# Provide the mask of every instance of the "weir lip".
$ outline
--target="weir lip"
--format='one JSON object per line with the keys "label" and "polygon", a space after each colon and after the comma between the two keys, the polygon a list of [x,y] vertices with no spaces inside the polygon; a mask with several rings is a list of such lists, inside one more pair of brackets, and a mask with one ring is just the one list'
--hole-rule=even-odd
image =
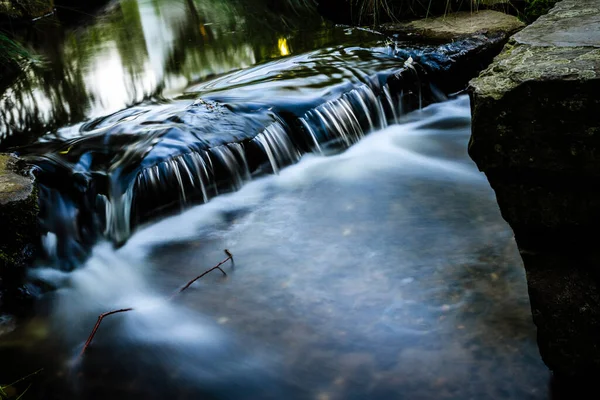
{"label": "weir lip", "polygon": [[38,167],[41,190],[43,228],[53,236],[51,253],[56,255],[65,269],[76,265],[98,239],[105,238],[118,245],[123,244],[137,227],[157,218],[209,200],[216,195],[239,189],[249,179],[267,173],[277,173],[280,169],[297,161],[301,155],[310,152],[330,153],[347,148],[369,132],[397,122],[408,112],[447,98],[447,94],[460,89],[472,75],[490,60],[512,31],[512,27],[506,31],[477,32],[471,36],[440,44],[383,40],[384,36],[373,33],[371,44],[336,46],[284,58],[221,76],[189,88],[186,93],[173,101],[138,105],[83,124],[77,137],[57,137],[19,150],[20,154]]}

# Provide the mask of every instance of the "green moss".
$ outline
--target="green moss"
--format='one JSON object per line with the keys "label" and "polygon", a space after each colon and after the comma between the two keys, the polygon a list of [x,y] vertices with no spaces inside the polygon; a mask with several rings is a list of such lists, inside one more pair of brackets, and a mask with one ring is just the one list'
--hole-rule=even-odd
{"label": "green moss", "polygon": [[[23,170],[21,166],[15,165],[15,160],[4,155],[0,155],[0,200],[4,199],[0,204],[0,307],[9,312],[18,313],[25,312],[25,307],[23,301],[27,300],[19,289],[23,282],[26,269],[32,262],[40,246],[40,235],[38,218],[39,208],[37,198],[37,189],[28,179],[14,172]],[[6,196],[2,197],[2,189],[10,188],[11,181],[19,191],[5,190]]]}

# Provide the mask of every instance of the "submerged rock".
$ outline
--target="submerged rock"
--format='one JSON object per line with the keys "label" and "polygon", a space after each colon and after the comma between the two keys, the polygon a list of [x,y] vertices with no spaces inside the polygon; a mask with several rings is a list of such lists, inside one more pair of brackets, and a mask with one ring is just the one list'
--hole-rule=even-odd
{"label": "submerged rock", "polygon": [[538,329],[538,342],[543,359],[550,368],[561,376],[597,376],[600,371],[600,271],[597,261],[600,257],[593,233],[600,222],[600,195],[596,183],[600,177],[600,119],[597,114],[600,107],[600,0],[563,0],[548,14],[513,37],[491,66],[471,83],[473,130],[469,150],[471,156],[486,175],[495,191],[503,215],[513,229],[527,270],[529,290],[534,321]]}
{"label": "submerged rock", "polygon": [[19,164],[17,159],[5,154],[0,154],[0,310],[18,314],[24,311],[24,301],[30,297],[22,285],[26,266],[31,263],[36,254],[40,236],[38,220],[38,214],[37,191],[33,183],[33,179],[28,176],[28,170]]}

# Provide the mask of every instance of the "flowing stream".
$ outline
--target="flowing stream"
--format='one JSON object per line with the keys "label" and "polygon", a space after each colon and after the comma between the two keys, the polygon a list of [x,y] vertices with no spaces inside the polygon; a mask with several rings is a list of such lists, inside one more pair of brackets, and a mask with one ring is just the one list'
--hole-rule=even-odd
{"label": "flowing stream", "polygon": [[[236,191],[143,228],[117,251],[108,243],[97,244],[85,265],[70,273],[51,268],[35,269],[31,277],[58,288],[43,298],[40,316],[3,341],[20,343],[21,359],[31,358],[48,369],[52,377],[48,392],[58,380],[66,379],[81,398],[314,398],[318,399],[401,398],[420,399],[443,398],[546,398],[547,374],[537,352],[521,262],[509,229],[500,216],[490,187],[466,156],[470,116],[468,98],[462,97],[408,115],[404,121],[368,135],[344,153],[331,156],[308,155],[278,174],[253,181]],[[224,264],[227,278],[215,271],[169,301],[170,296],[188,281],[224,258],[223,248],[234,253],[235,265]],[[99,313],[131,306],[136,310],[107,318],[83,359],[77,357]]]}
{"label": "flowing stream", "polygon": [[[80,58],[69,67],[88,84],[76,86],[88,103],[62,117],[50,99],[41,120],[21,119],[24,133],[40,123],[58,127],[31,135],[5,135],[38,169],[46,254],[29,273],[29,287],[38,297],[34,316],[18,325],[0,323],[0,359],[16,361],[0,364],[0,381],[9,381],[41,367],[45,371],[30,389],[31,398],[134,399],[546,399],[549,375],[538,355],[522,264],[510,229],[502,219],[490,186],[467,156],[471,109],[467,95],[443,95],[427,82],[424,67],[403,55],[423,53],[423,47],[394,43],[374,32],[317,24],[319,30],[282,32],[271,26],[252,36],[253,16],[240,13],[236,1],[124,1],[115,3],[102,17],[76,34],[86,38],[121,14],[127,15],[132,43],[138,39],[146,50],[120,66],[115,50],[122,32],[89,52],[88,67],[101,60],[105,68],[80,68]],[[125,91],[103,91],[116,76],[107,67],[135,76]],[[133,310],[106,317],[85,354],[80,355],[99,313],[126,308]],[[183,285],[224,259],[226,248],[235,258],[221,266],[227,275],[214,270],[177,295]],[[205,44],[183,59],[177,38],[192,38]],[[38,100],[55,89],[37,87]],[[2,100],[9,101],[17,85]]]}

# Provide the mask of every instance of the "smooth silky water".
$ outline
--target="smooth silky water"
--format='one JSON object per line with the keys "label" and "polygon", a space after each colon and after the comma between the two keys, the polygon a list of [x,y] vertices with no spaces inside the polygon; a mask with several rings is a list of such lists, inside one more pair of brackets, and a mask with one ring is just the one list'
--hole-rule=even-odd
{"label": "smooth silky water", "polygon": [[[46,267],[34,270],[31,276],[59,288],[42,299],[38,318],[2,339],[2,352],[16,351],[23,366],[47,368],[42,399],[70,389],[83,398],[236,398],[393,399],[471,398],[546,399],[548,375],[537,350],[521,262],[510,230],[500,215],[491,188],[466,155],[470,118],[468,97],[461,97],[408,115],[404,122],[373,133],[343,153],[331,156],[308,155],[279,174],[253,181],[237,191],[141,229],[118,251],[105,242],[96,246],[88,262],[70,274]],[[178,287],[224,258],[224,248],[234,253],[235,265],[225,264],[226,278],[215,271],[172,300],[168,300]],[[99,313],[131,306],[136,310],[106,318],[84,358],[77,357]]]}
{"label": "smooth silky water", "polygon": [[[0,360],[0,382],[9,382],[44,367],[26,396],[42,399],[482,399],[547,399],[549,374],[538,354],[522,264],[510,229],[501,218],[491,187],[468,157],[466,149],[470,131],[469,99],[464,95],[407,114],[403,100],[418,93],[396,93],[371,81],[404,66],[376,33],[315,25],[306,30],[290,29],[291,22],[266,24],[235,1],[125,1],[113,3],[105,14],[75,32],[68,31],[53,67],[65,77],[61,84],[39,85],[48,75],[25,76],[2,97],[6,130],[3,146],[38,143],[22,151],[50,172],[63,169],[71,174],[55,178],[64,186],[43,187],[46,258],[29,272],[30,290],[40,295],[33,316],[17,324],[0,319]],[[105,213],[108,221],[119,205],[100,193],[99,209],[78,208],[71,195],[107,177],[127,190],[118,191],[151,201],[157,188],[174,192],[180,212],[153,214],[130,229],[106,227],[83,246],[84,235],[99,224],[77,225],[79,220]],[[196,149],[195,137],[227,141],[247,127],[259,128],[251,141]],[[225,258],[224,248],[232,252],[236,262],[223,264],[226,278],[216,270],[173,298],[178,288]],[[99,313],[131,306],[135,310],[107,317],[84,355],[79,355]],[[226,191],[217,185],[213,162],[228,170]],[[289,115],[293,115],[310,145],[300,148]],[[74,253],[73,242],[82,248],[69,266],[56,252]],[[142,205],[130,198],[122,223]],[[266,164],[251,168],[254,144]],[[135,172],[129,175],[110,174],[122,165]],[[222,101],[228,104],[224,114],[210,114]],[[176,127],[163,135],[155,134],[158,125]]]}

